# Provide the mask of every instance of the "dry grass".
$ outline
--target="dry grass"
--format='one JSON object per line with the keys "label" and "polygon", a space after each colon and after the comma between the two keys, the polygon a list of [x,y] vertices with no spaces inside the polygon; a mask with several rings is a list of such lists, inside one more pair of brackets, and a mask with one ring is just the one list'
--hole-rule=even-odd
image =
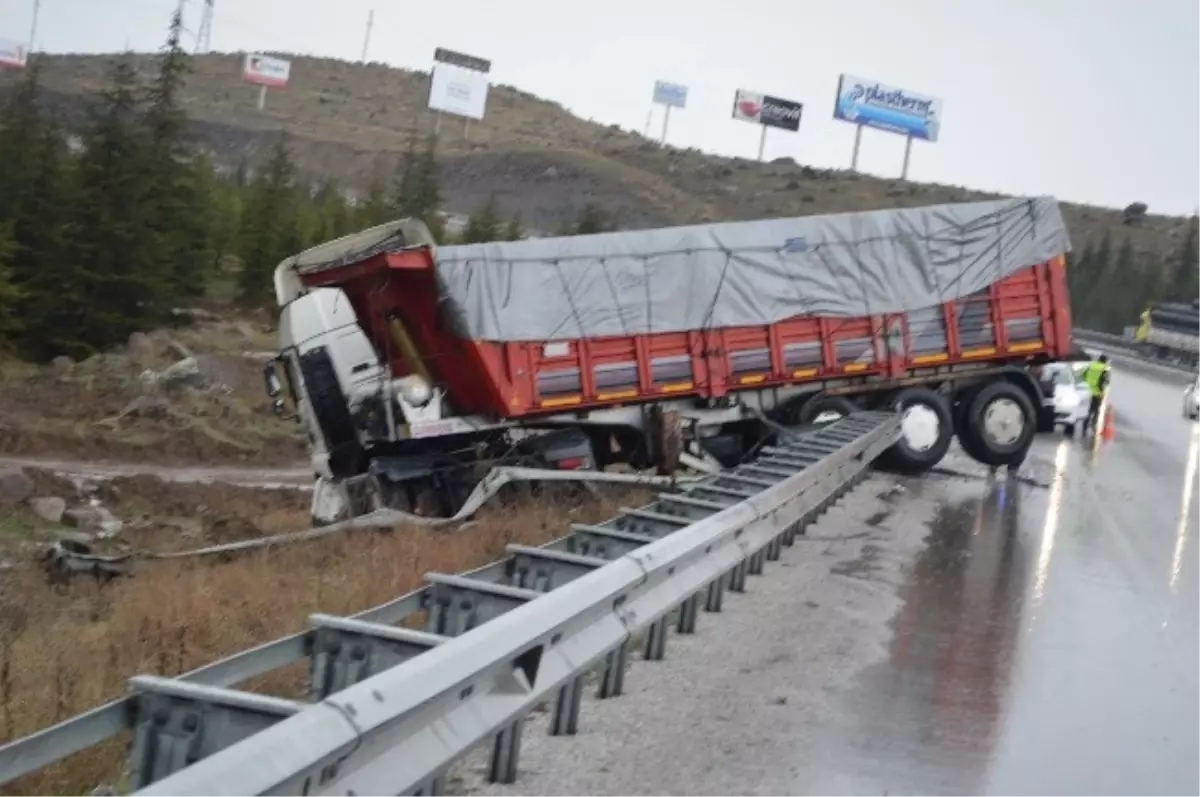
{"label": "dry grass", "polygon": [[[5,740],[23,736],[123,694],[127,677],[140,673],[175,675],[245,648],[303,629],[311,612],[347,614],[373,606],[419,587],[426,571],[459,572],[502,557],[506,543],[541,544],[564,533],[569,522],[597,522],[615,514],[617,505],[640,501],[645,495],[624,493],[576,502],[531,503],[485,511],[473,524],[454,530],[399,529],[390,533],[362,533],[262,552],[224,563],[166,562],[145,566],[134,578],[102,586],[79,580],[65,594],[52,591],[32,568],[8,574],[0,586],[0,732]],[[98,783],[118,783],[123,766],[123,744],[112,741],[6,786],[11,793],[85,793]],[[289,696],[301,696],[305,671],[294,666],[250,685],[254,689]]]}

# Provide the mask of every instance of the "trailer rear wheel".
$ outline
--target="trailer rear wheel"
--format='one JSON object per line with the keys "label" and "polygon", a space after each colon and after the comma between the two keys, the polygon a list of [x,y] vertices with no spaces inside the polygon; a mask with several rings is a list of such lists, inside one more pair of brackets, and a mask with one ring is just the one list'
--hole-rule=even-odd
{"label": "trailer rear wheel", "polygon": [[966,409],[960,440],[968,454],[981,463],[990,466],[1015,466],[1023,462],[1033,441],[1037,426],[1037,413],[1028,396],[1017,386],[1007,381],[998,380],[982,387],[971,399]]}
{"label": "trailer rear wheel", "polygon": [[799,413],[801,424],[824,424],[833,422],[849,415],[856,411],[857,407],[847,398],[840,396],[829,396],[825,395],[814,397],[805,403]]}
{"label": "trailer rear wheel", "polygon": [[954,435],[954,424],[949,405],[944,396],[928,388],[922,387],[912,387],[901,391],[888,403],[902,414],[900,440],[885,452],[882,464],[909,473],[920,473],[938,464],[946,454]]}

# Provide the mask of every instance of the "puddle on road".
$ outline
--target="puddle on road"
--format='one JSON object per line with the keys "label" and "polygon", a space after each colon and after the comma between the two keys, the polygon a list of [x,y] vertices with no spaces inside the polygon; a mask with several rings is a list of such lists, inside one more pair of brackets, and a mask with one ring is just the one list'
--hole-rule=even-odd
{"label": "puddle on road", "polygon": [[[1021,502],[1033,488],[1002,472],[984,482],[964,480],[948,491],[952,498],[938,508],[927,543],[898,593],[903,605],[892,622],[893,635],[886,660],[866,669],[847,698],[845,732],[831,745],[841,774],[853,778],[855,791],[977,793],[981,789],[1003,717],[1020,629],[1030,563],[1035,553],[1020,533]],[[870,578],[871,552],[865,549],[859,560],[839,564],[843,575]]]}

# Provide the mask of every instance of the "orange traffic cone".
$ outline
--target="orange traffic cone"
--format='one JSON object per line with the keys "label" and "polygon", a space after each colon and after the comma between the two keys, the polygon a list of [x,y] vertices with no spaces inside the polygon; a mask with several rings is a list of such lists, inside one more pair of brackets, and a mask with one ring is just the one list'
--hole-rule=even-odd
{"label": "orange traffic cone", "polygon": [[1106,408],[1104,426],[1102,434],[1105,441],[1110,441],[1114,439],[1115,435],[1115,410],[1111,405]]}

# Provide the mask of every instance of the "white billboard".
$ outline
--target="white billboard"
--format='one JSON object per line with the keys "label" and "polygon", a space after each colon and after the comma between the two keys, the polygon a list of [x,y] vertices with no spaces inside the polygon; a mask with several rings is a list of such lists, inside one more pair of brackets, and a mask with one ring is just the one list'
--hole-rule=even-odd
{"label": "white billboard", "polygon": [[243,70],[243,79],[247,82],[270,87],[281,88],[287,85],[290,74],[290,61],[254,53],[246,54]]}
{"label": "white billboard", "polygon": [[653,102],[670,107],[685,108],[688,94],[688,86],[659,80],[655,82],[653,98]]}
{"label": "white billboard", "polygon": [[438,62],[433,66],[428,107],[432,110],[443,112],[478,120],[482,120],[484,116],[489,85],[487,74],[477,70],[465,68],[445,62]]}
{"label": "white billboard", "polygon": [[18,68],[22,68],[26,67],[28,52],[27,47],[22,43],[7,39],[0,38],[0,67]]}
{"label": "white billboard", "polygon": [[943,103],[940,99],[848,74],[842,74],[839,79],[834,110],[834,118],[858,125],[871,127],[935,143],[939,137]]}

